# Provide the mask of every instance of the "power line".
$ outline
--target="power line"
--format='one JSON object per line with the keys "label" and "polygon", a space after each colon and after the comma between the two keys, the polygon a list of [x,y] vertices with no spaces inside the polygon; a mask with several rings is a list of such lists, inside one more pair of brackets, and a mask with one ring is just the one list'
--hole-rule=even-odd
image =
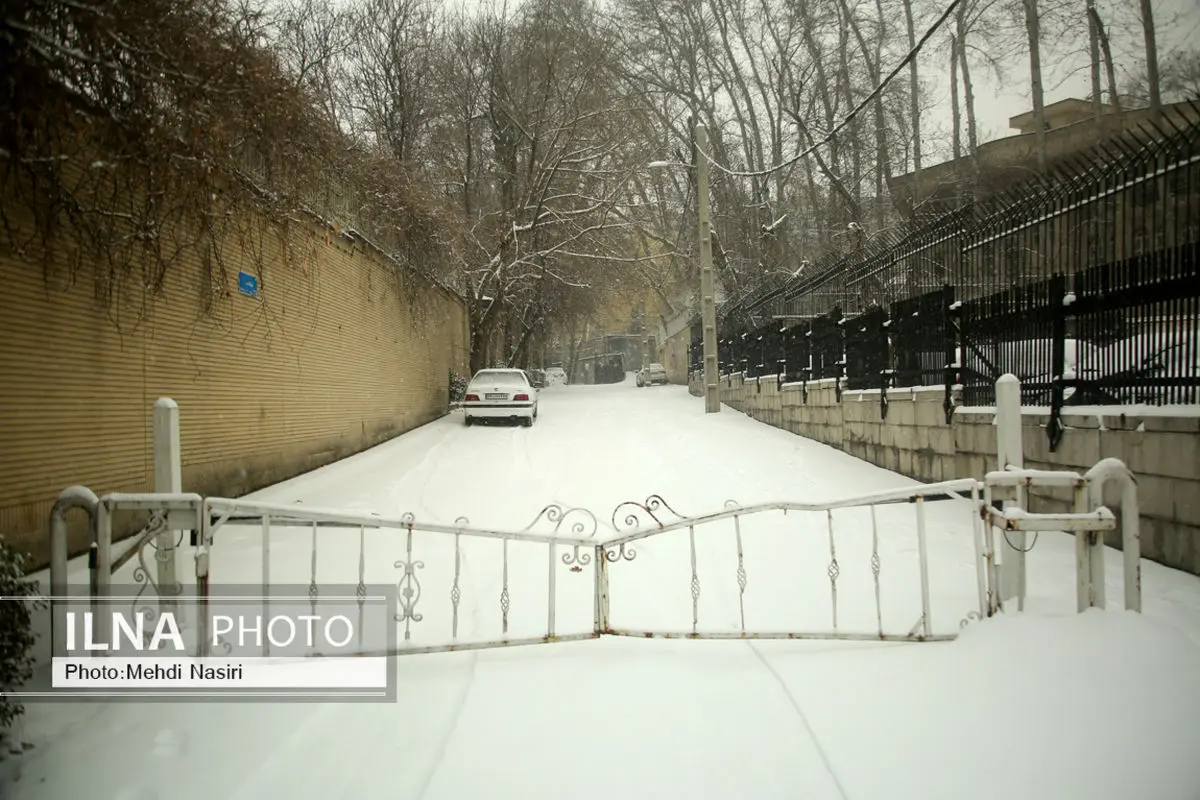
{"label": "power line", "polygon": [[708,153],[700,152],[717,169],[729,175],[737,177],[760,177],[768,175],[791,166],[833,140],[837,133],[854,119],[862,110],[884,90],[887,86],[917,55],[931,37],[945,22],[963,0],[952,0],[937,21],[931,26],[897,66],[882,80],[880,84],[855,107],[832,129],[821,139],[783,163],[761,171],[741,172],[731,170],[717,162]]}

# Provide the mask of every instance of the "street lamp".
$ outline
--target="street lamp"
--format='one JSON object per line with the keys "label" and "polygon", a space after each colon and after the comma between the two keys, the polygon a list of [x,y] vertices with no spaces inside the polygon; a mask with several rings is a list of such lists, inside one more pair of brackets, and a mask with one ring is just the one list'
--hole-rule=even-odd
{"label": "street lamp", "polygon": [[[704,367],[703,378],[705,389],[705,413],[720,412],[719,386],[717,370],[718,364],[714,287],[715,283],[712,262],[710,220],[708,145],[706,129],[702,122],[697,121],[694,127],[698,192],[700,292],[701,298]],[[688,166],[665,161],[656,161],[649,164],[652,169],[672,166]]]}

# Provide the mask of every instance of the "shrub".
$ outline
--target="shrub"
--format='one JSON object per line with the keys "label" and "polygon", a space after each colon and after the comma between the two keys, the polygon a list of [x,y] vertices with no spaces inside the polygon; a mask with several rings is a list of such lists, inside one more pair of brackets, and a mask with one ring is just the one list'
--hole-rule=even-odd
{"label": "shrub", "polygon": [[0,601],[0,693],[0,729],[5,729],[24,712],[24,707],[10,698],[8,693],[17,689],[32,677],[34,662],[32,650],[36,637],[32,629],[32,610],[43,607],[45,600],[40,598],[36,581],[27,580],[24,575],[25,557],[8,546],[0,534],[0,596],[8,598],[31,598],[25,602],[10,600]]}
{"label": "shrub", "polygon": [[465,395],[466,389],[469,383],[469,378],[452,371],[449,374],[450,400],[453,403],[461,402]]}

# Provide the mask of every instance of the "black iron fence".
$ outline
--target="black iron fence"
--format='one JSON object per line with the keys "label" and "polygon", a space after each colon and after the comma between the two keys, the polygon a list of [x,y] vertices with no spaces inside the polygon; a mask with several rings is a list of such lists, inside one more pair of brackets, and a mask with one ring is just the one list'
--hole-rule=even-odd
{"label": "black iron fence", "polygon": [[[1200,105],[1177,106],[1138,129],[1071,159],[1050,174],[986,202],[875,237],[854,254],[834,256],[784,285],[764,287],[719,309],[718,357],[721,373],[774,378],[780,383],[835,379],[839,399],[843,389],[880,389],[882,414],[886,417],[889,388],[943,385],[948,423],[959,387],[962,405],[993,405],[995,379],[1008,372],[1021,379],[1023,403],[1050,409],[1050,445],[1059,443],[1062,409],[1072,405],[1199,404],[1200,392]],[[691,366],[697,372],[703,368],[699,323],[692,330]]]}

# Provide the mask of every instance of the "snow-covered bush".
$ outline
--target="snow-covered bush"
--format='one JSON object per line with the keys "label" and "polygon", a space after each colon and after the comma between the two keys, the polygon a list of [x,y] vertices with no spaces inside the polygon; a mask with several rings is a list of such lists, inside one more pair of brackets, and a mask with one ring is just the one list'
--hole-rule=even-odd
{"label": "snow-covered bush", "polygon": [[449,394],[451,403],[458,403],[462,401],[465,395],[466,389],[469,383],[469,378],[450,370],[449,377]]}
{"label": "snow-covered bush", "polygon": [[0,534],[0,596],[7,598],[30,598],[25,602],[9,599],[0,601],[0,693],[0,730],[7,728],[24,712],[24,707],[9,698],[8,693],[19,688],[32,676],[34,662],[32,650],[36,637],[32,629],[32,611],[46,603],[40,597],[36,581],[27,580],[24,575],[24,556],[12,549]]}

